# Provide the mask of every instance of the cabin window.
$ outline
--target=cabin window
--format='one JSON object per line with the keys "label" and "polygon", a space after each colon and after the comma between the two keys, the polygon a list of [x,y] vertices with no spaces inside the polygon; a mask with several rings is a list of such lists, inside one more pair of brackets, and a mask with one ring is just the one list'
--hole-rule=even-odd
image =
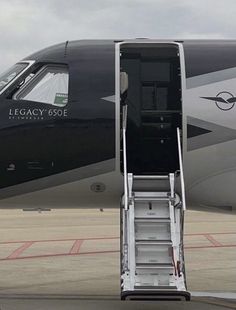
{"label": "cabin window", "polygon": [[2,90],[11,82],[30,64],[27,63],[18,63],[6,71],[2,74],[0,76],[0,91]]}
{"label": "cabin window", "polygon": [[55,106],[62,107],[66,106],[68,102],[68,91],[69,77],[68,70],[66,66],[59,66],[49,65],[45,66],[32,78],[14,95],[13,99],[18,100],[24,100],[44,103]]}

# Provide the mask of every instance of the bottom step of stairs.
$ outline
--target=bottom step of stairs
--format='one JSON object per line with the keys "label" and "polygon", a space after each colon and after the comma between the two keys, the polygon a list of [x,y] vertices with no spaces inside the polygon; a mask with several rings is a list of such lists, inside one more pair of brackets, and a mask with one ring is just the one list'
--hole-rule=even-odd
{"label": "bottom step of stairs", "polygon": [[190,301],[191,297],[190,293],[186,291],[180,291],[170,290],[170,286],[169,288],[168,286],[169,290],[163,289],[163,291],[159,289],[158,291],[152,290],[144,291],[146,290],[126,291],[121,293],[121,300],[148,300],[153,301],[151,300],[168,301],[184,301],[182,300]]}

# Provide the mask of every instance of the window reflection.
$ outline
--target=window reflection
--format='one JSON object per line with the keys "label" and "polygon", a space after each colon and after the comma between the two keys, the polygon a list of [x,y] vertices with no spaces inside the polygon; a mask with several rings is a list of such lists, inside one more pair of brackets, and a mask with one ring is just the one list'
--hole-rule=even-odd
{"label": "window reflection", "polygon": [[0,75],[0,91],[4,89],[11,81],[25,69],[28,65],[28,63],[20,63],[16,64],[12,67]]}
{"label": "window reflection", "polygon": [[67,67],[61,66],[46,66],[27,83],[17,92],[13,99],[18,100],[25,100],[39,102],[55,106],[62,107],[66,106],[68,102],[68,92],[69,76]]}

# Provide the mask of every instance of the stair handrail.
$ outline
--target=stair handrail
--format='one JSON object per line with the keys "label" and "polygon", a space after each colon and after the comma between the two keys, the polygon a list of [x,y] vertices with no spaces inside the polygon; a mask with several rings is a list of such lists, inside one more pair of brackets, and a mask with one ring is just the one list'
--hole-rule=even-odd
{"label": "stair handrail", "polygon": [[182,203],[182,207],[184,211],[186,210],[186,206],[185,189],[184,177],[183,168],[182,152],[181,145],[181,141],[180,130],[181,129],[177,128],[177,133],[178,151],[179,160],[180,174],[181,187]]}
{"label": "stair handrail", "polygon": [[125,210],[128,210],[128,179],[127,166],[127,162],[126,143],[126,135],[127,117],[127,108],[128,108],[127,104],[123,106],[122,121],[122,127],[123,145],[123,164],[124,182],[124,206]]}

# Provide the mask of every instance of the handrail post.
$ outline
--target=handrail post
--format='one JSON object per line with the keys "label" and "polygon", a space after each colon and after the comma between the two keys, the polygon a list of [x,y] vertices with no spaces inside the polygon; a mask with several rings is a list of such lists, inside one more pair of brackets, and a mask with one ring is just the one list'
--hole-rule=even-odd
{"label": "handrail post", "polygon": [[184,211],[186,210],[186,206],[185,191],[184,177],[183,170],[183,165],[182,154],[181,145],[180,130],[181,129],[177,128],[177,134],[178,150],[179,160],[180,174],[181,186],[182,202],[183,209]]}
{"label": "handrail post", "polygon": [[128,181],[127,164],[126,143],[126,137],[127,117],[127,105],[124,105],[122,111],[122,127],[123,147],[123,158],[124,188],[124,214],[123,212],[124,220],[124,242],[123,246],[124,246],[123,250],[124,258],[124,270],[129,270],[128,258],[129,254],[128,245],[128,241],[129,231],[127,226],[128,224],[129,219],[128,212],[128,205],[129,201],[128,194]]}
{"label": "handrail post", "polygon": [[123,108],[122,114],[123,118],[122,122],[122,126],[123,144],[123,158],[124,176],[124,206],[125,210],[128,210],[128,182],[127,167],[127,163],[126,146],[126,135],[127,117],[127,105],[124,105]]}

